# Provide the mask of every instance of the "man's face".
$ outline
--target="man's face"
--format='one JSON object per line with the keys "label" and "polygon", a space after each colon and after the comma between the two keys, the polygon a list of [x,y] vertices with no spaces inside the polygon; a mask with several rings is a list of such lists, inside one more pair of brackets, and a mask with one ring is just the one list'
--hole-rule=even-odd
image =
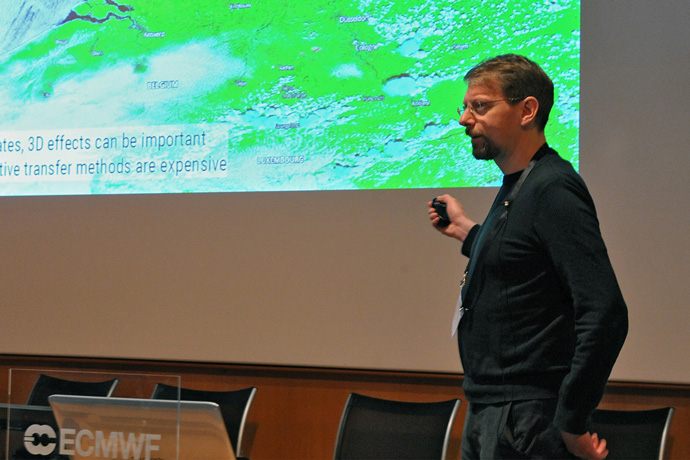
{"label": "man's face", "polygon": [[466,128],[466,134],[471,137],[472,149],[473,156],[477,159],[499,161],[503,158],[510,155],[517,141],[517,135],[521,128],[520,121],[521,105],[510,105],[501,90],[497,86],[478,84],[469,84],[462,105],[468,108],[461,113],[459,123]]}

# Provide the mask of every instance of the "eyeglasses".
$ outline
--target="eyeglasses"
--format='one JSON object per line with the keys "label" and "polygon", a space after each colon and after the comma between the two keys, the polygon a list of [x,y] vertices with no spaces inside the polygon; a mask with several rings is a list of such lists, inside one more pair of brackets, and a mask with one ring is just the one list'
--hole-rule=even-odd
{"label": "eyeglasses", "polygon": [[469,106],[465,104],[457,109],[459,115],[462,116],[465,111],[469,109],[471,114],[474,116],[478,115],[480,116],[485,114],[488,110],[492,104],[499,102],[505,101],[510,102],[514,102],[519,101],[525,99],[524,97],[522,98],[505,98],[497,100],[487,101],[477,101],[471,102]]}

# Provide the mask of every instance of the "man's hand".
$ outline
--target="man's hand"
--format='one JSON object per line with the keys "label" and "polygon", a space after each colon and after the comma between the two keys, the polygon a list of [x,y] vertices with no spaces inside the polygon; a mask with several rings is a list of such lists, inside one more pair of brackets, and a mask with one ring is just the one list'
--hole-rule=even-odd
{"label": "man's hand", "polygon": [[468,218],[462,205],[456,199],[449,195],[445,194],[437,197],[439,201],[446,203],[446,209],[451,223],[445,227],[437,227],[438,215],[432,205],[431,200],[427,204],[429,208],[428,212],[430,219],[435,228],[445,235],[455,238],[463,243],[471,228],[477,223]]}
{"label": "man's hand", "polygon": [[608,455],[608,451],[606,448],[606,439],[599,440],[597,433],[591,434],[588,432],[582,435],[578,435],[561,431],[561,434],[568,450],[577,457],[589,460],[603,460]]}

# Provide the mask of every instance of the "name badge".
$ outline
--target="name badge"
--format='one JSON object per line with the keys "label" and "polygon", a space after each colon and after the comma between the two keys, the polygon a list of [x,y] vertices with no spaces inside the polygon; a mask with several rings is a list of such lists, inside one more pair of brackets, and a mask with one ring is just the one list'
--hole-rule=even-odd
{"label": "name badge", "polygon": [[459,327],[460,322],[464,314],[465,309],[462,305],[462,294],[460,294],[458,300],[452,323],[451,338],[455,338]]}
{"label": "name badge", "polygon": [[454,314],[451,327],[451,338],[455,338],[457,333],[460,322],[463,316],[466,309],[463,306],[462,294],[462,290],[466,282],[468,271],[465,271],[462,279],[460,285],[460,291]]}

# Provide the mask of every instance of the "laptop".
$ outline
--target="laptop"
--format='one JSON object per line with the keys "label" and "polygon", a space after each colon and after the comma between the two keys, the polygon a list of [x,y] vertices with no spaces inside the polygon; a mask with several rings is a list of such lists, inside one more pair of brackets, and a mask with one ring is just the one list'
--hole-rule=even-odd
{"label": "laptop", "polygon": [[75,460],[103,458],[137,460],[236,460],[221,414],[218,404],[210,402],[63,395],[51,395],[49,401],[60,430],[58,446],[59,453]]}

